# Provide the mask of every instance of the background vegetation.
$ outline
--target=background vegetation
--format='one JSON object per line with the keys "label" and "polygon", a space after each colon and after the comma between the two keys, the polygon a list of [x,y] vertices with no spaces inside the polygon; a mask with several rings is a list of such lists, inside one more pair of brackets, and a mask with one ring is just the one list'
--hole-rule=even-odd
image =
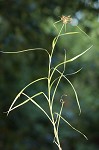
{"label": "background vegetation", "polygon": [[[62,121],[60,127],[61,128],[60,137],[63,150],[99,150],[99,49],[99,40],[99,0],[73,0],[38,0],[0,0],[0,50],[7,51],[14,51],[23,50],[23,49],[40,47],[48,49],[50,51],[52,41],[54,37],[57,33],[53,25],[54,22],[57,21],[62,14],[67,15],[71,15],[73,18],[73,25],[71,29],[73,31],[77,30],[75,26],[79,23],[79,25],[91,38],[90,43],[87,38],[83,35],[77,36],[70,36],[61,39],[58,44],[54,56],[53,65],[64,58],[64,48],[66,49],[68,54],[68,58],[72,57],[86,49],[91,42],[94,45],[92,49],[78,60],[68,65],[67,66],[67,72],[65,73],[70,73],[79,69],[83,66],[83,70],[80,73],[73,76],[69,76],[69,78],[73,83],[77,90],[82,110],[82,113],[80,117],[78,115],[78,109],[73,92],[69,85],[63,81],[59,87],[59,90],[56,97],[56,110],[60,105],[59,99],[64,92],[68,95],[63,112],[64,117],[74,126],[80,130],[88,136],[89,140],[87,141],[80,135],[67,126]],[[33,80],[37,78],[45,76],[47,73],[47,65],[48,65],[46,53],[32,52],[14,55],[0,53],[0,150],[48,150],[52,149],[55,150],[57,149],[53,142],[53,132],[52,127],[49,122],[47,118],[39,110],[29,103],[15,110],[7,117],[3,112],[8,110],[11,103],[18,92],[27,84]],[[30,88],[26,91],[31,95],[39,90],[46,89],[46,83],[41,83]],[[42,97],[36,100],[46,109],[46,104]],[[69,30],[69,24],[67,28]],[[22,101],[22,98],[19,99]]]}

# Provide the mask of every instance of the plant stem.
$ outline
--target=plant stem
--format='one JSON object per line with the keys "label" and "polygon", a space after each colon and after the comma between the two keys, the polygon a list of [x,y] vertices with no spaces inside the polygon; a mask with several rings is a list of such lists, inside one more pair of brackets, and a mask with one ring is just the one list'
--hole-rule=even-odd
{"label": "plant stem", "polygon": [[59,149],[60,150],[62,150],[62,147],[61,149],[59,138],[57,133],[57,129],[55,125],[55,122],[52,109],[51,100],[51,80],[50,76],[51,66],[51,61],[52,57],[50,55],[49,57],[49,63],[48,76],[48,97],[49,101],[48,99],[49,105],[49,106],[51,117],[54,130],[54,134],[56,141],[55,142],[57,145]]}
{"label": "plant stem", "polygon": [[49,59],[48,74],[48,97],[49,101],[48,99],[50,112],[51,117],[54,130],[55,141],[54,141],[57,146],[58,146],[59,150],[62,150],[62,148],[61,148],[59,139],[58,132],[54,117],[53,112],[53,103],[51,99],[51,63],[52,59],[55,46],[60,35],[64,26],[64,24],[63,24],[59,32],[57,37],[56,38],[54,42],[54,46],[53,44],[52,49],[50,56],[49,54]]}

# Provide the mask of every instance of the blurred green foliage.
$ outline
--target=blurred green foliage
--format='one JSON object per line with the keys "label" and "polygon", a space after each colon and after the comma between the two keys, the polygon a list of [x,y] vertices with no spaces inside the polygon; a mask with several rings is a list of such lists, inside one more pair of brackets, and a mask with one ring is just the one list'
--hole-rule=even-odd
{"label": "blurred green foliage", "polygon": [[[78,60],[72,63],[67,65],[66,73],[71,73],[82,67],[84,68],[80,73],[72,76],[67,77],[72,81],[78,92],[80,102],[82,110],[82,113],[80,117],[78,115],[78,110],[73,91],[69,85],[63,81],[61,83],[57,94],[55,103],[56,105],[55,109],[59,109],[60,105],[59,100],[62,94],[66,93],[68,95],[63,112],[63,115],[69,122],[88,136],[89,140],[87,141],[80,135],[74,131],[62,122],[60,126],[60,137],[63,150],[99,150],[99,91],[98,93],[99,86],[99,53],[98,49],[99,41],[99,16],[98,12],[99,8],[99,0],[81,0],[77,1],[67,0],[42,0],[38,1],[34,0],[0,0],[0,51],[14,51],[23,50],[23,49],[40,47],[48,49],[50,53],[51,43],[57,32],[53,25],[54,22],[57,21],[62,14],[66,15],[70,15],[73,17],[74,25],[78,23],[81,28],[91,37],[91,42],[83,34],[70,36],[61,38],[58,43],[56,49],[53,61],[54,66],[58,61],[62,61],[64,57],[64,47],[67,51],[67,57],[70,58],[81,52],[87,48],[90,42],[94,45],[92,49]],[[48,65],[46,53],[40,52],[27,52],[29,53],[15,54],[4,54],[0,53],[0,150],[44,150],[57,149],[53,143],[53,132],[52,127],[49,122],[47,118],[39,110],[29,103],[15,110],[7,117],[3,112],[7,110],[17,93],[27,84],[33,80],[40,77],[47,75],[47,65]],[[46,93],[46,83],[42,83],[32,86],[26,91],[31,95],[36,92],[43,89]],[[47,105],[42,96],[36,100],[45,108],[47,112]],[[77,27],[68,25],[67,30],[77,31]],[[19,101],[23,101],[23,97],[21,97]]]}

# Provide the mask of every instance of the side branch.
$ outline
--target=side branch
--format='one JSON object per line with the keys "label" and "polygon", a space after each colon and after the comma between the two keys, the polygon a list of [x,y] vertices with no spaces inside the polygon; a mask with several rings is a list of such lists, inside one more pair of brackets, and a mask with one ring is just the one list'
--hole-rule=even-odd
{"label": "side branch", "polygon": [[41,80],[49,79],[46,77],[42,78],[40,78],[36,80],[35,80],[32,82],[31,82],[22,89],[17,95],[13,101],[8,111],[7,115],[7,117],[12,108],[14,104],[20,96],[25,89],[31,85]]}
{"label": "side branch", "polygon": [[48,50],[41,48],[35,48],[33,49],[29,49],[18,51],[11,52],[11,51],[8,52],[0,51],[1,53],[12,54],[25,53],[23,52],[35,51],[39,50],[44,51],[49,55],[50,55],[48,51]]}

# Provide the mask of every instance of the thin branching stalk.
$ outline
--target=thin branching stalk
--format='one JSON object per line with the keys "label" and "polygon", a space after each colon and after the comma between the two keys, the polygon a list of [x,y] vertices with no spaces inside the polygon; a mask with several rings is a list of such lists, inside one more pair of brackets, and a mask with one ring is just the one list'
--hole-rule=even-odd
{"label": "thin branching stalk", "polygon": [[[58,40],[61,36],[72,35],[78,34],[80,32],[68,32],[66,31],[66,27],[67,23],[70,23],[72,19],[71,18],[70,16],[62,16],[60,20],[55,22],[54,25],[58,32],[58,30],[56,26],[56,24],[62,22],[62,26],[58,33],[58,35],[54,38],[52,42],[52,46],[51,53],[49,53],[47,49],[39,48],[30,49],[18,51],[16,52],[8,52],[0,51],[1,53],[12,54],[17,54],[25,52],[34,51],[39,51],[37,50],[45,51],[48,55],[48,75],[45,77],[40,78],[33,81],[26,85],[17,95],[13,101],[9,109],[6,113],[7,113],[7,115],[13,110],[20,107],[29,102],[31,102],[37,107],[44,113],[51,123],[53,127],[54,138],[53,141],[57,146],[59,150],[63,150],[62,149],[59,138],[59,129],[60,121],[62,120],[66,123],[74,130],[75,130],[81,134],[87,139],[88,139],[82,132],[72,126],[66,119],[62,117],[62,112],[64,104],[64,101],[62,97],[61,96],[60,102],[61,100],[61,107],[59,113],[53,111],[54,102],[56,93],[57,93],[57,89],[63,77],[68,83],[69,83],[72,88],[74,92],[79,110],[79,113],[81,113],[81,109],[78,97],[76,90],[71,82],[67,77],[68,75],[72,75],[78,73],[82,68],[72,73],[64,75],[66,68],[66,64],[72,62],[80,57],[92,48],[93,45],[92,45],[85,50],[83,52],[68,60],[67,61],[66,54],[66,49],[65,52],[64,58],[63,62],[59,63],[54,67],[53,68],[52,60],[56,44],[57,44]],[[37,93],[32,96],[27,95],[25,91],[26,89],[35,83],[42,81],[44,80],[47,80],[47,89],[48,93],[46,94],[42,91],[41,91]],[[49,114],[33,99],[39,96],[42,94],[47,101],[50,113],[51,114]],[[21,95],[24,95],[27,99],[21,103],[17,104],[19,105],[14,106],[16,102]],[[78,29],[89,38],[90,38],[78,25],[77,27]],[[52,80],[52,79],[56,72],[60,73],[59,74],[59,75],[56,79]],[[62,72],[58,69],[61,65],[63,67],[63,71]],[[63,33],[63,29],[65,29],[65,33]],[[54,88],[54,91],[52,91],[52,88]],[[55,116],[56,113],[56,118]],[[67,96],[66,94],[65,96]],[[57,84],[54,84],[55,83]]]}

